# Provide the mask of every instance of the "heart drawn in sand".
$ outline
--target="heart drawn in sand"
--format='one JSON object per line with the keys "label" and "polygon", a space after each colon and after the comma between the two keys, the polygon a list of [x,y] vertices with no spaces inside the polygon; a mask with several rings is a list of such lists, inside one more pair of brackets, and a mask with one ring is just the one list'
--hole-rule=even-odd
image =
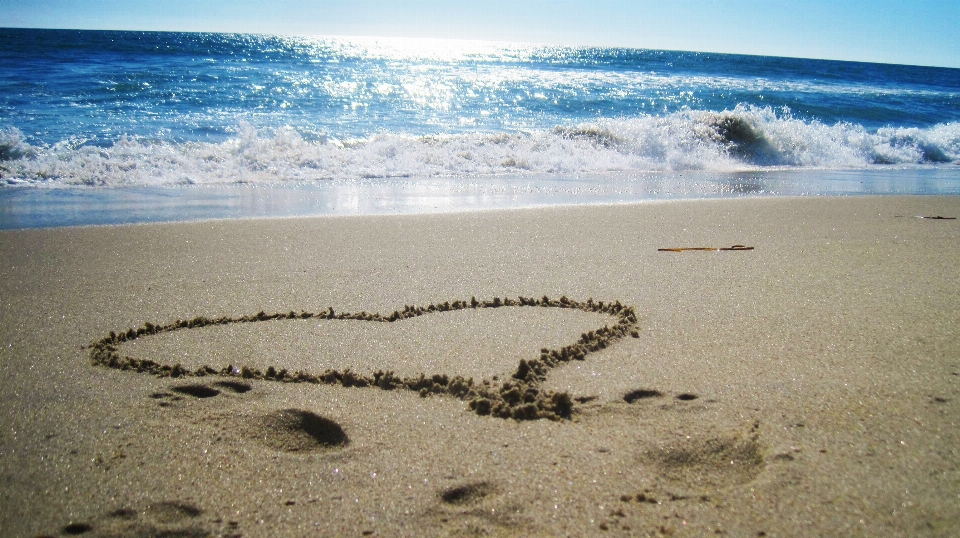
{"label": "heart drawn in sand", "polygon": [[[527,420],[546,418],[556,420],[571,418],[574,403],[569,394],[550,391],[539,387],[551,369],[566,362],[586,359],[587,355],[605,348],[627,335],[638,337],[636,312],[633,307],[624,306],[618,301],[611,303],[589,299],[583,303],[563,297],[554,300],[545,296],[539,299],[530,298],[457,301],[420,307],[408,306],[389,315],[337,312],[331,307],[319,313],[296,312],[267,314],[263,312],[238,318],[224,317],[212,319],[200,316],[188,321],[180,320],[164,325],[150,323],[118,333],[113,332],[90,345],[90,359],[94,365],[173,378],[217,376],[222,377],[265,380],[287,383],[339,384],[345,387],[366,387],[387,390],[401,389],[416,391],[423,397],[435,394],[452,396],[467,402],[470,409],[480,415]],[[300,369],[292,372],[281,366],[270,366],[262,370],[250,365],[229,365],[218,368],[206,365],[186,369],[180,362],[167,363],[120,354],[121,344],[156,335],[214,326],[226,326],[282,320],[349,320],[376,323],[392,323],[427,315],[471,309],[494,309],[504,307],[523,307],[572,309],[608,316],[612,322],[583,333],[577,341],[552,349],[542,348],[538,357],[520,359],[516,370],[505,376],[495,376],[475,383],[474,378],[442,372],[403,377],[390,370],[362,373],[328,368],[316,374]]]}

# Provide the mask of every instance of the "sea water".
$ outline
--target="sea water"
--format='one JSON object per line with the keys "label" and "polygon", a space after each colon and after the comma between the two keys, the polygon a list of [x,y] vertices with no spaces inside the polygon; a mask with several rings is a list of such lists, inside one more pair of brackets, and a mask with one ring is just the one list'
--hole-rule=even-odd
{"label": "sea water", "polygon": [[261,215],[394,213],[711,196],[857,194],[960,194],[960,69],[614,48],[582,48],[482,42],[229,34],[0,29],[0,228]]}

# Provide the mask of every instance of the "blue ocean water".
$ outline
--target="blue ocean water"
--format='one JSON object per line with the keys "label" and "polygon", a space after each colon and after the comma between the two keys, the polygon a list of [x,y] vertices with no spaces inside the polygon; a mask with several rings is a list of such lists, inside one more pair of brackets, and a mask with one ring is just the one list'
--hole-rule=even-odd
{"label": "blue ocean water", "polygon": [[[673,181],[673,192],[722,195],[731,177],[793,177],[801,184],[781,186],[791,193],[805,193],[802,183],[815,172],[881,174],[885,183],[902,172],[907,185],[918,175],[936,176],[934,192],[960,193],[960,70],[954,69],[749,56],[609,48],[578,48],[479,42],[222,34],[0,29],[0,199],[6,207],[28,195],[8,193],[26,187],[165,188],[188,185],[217,186],[338,185],[347,190],[373,185],[412,185],[415,190],[440,183],[443,193],[482,184],[562,189],[570,180],[589,190],[591,182],[629,181],[633,191],[653,192],[635,183]],[[683,182],[694,176],[702,187]]]}

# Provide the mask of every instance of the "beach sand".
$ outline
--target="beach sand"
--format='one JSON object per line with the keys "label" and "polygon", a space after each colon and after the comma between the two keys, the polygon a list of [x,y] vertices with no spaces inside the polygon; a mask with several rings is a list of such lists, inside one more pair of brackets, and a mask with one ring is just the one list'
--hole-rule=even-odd
{"label": "beach sand", "polygon": [[[957,536],[960,519],[960,221],[916,218],[920,216],[960,217],[960,196],[706,200],[412,216],[298,218],[10,231],[0,233],[0,530],[3,536],[480,536]],[[573,411],[533,421],[474,413],[477,398],[446,394],[453,381],[436,382],[436,391],[347,386],[351,382],[284,382],[264,378],[269,367],[313,374],[350,371],[365,379],[381,369],[412,380],[421,374],[473,379],[473,387],[503,388],[523,361],[581,342],[603,326],[624,328],[579,359],[557,361],[527,385],[542,395],[569,393]],[[91,343],[115,353],[193,372],[205,365],[237,375],[163,376],[91,364]],[[382,314],[459,301],[468,307],[425,312],[391,323],[303,316],[316,313]],[[111,341],[109,334],[199,317],[224,322]],[[481,301],[547,297],[547,305],[471,308],[471,297]],[[670,247],[729,247],[740,243],[754,250],[660,252]],[[268,314],[292,312],[296,319],[264,319]],[[581,308],[560,308],[561,296]]]}

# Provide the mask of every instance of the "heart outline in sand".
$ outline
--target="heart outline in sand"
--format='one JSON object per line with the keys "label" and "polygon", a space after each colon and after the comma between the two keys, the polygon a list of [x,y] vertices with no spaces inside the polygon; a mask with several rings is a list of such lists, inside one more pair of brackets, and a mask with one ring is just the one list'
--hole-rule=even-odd
{"label": "heart outline in sand", "polygon": [[[266,380],[278,382],[339,384],[345,387],[376,387],[384,390],[403,389],[417,391],[423,398],[432,394],[453,396],[468,403],[469,408],[479,415],[520,420],[534,420],[543,418],[558,420],[571,418],[574,404],[569,394],[544,390],[538,387],[552,368],[573,360],[585,360],[587,355],[605,348],[627,335],[638,337],[636,310],[617,301],[610,303],[589,299],[584,302],[569,299],[565,296],[555,300],[545,296],[539,299],[531,298],[479,300],[446,302],[425,307],[406,306],[386,316],[364,312],[356,313],[338,313],[331,307],[319,313],[297,312],[267,314],[263,312],[237,318],[223,317],[212,319],[200,316],[188,321],[180,320],[164,325],[150,323],[118,333],[114,332],[90,344],[90,360],[93,365],[166,377],[177,378],[214,376]],[[429,314],[466,309],[512,307],[568,308],[607,315],[616,320],[612,327],[608,325],[583,333],[577,341],[554,350],[542,348],[539,358],[520,360],[517,369],[505,381],[498,383],[498,376],[475,383],[472,378],[439,374],[402,378],[389,371],[380,370],[370,375],[328,369],[318,375],[300,371],[292,373],[270,366],[264,371],[246,366],[229,365],[219,370],[205,364],[191,371],[178,364],[165,364],[151,360],[121,355],[118,345],[147,336],[208,326],[259,322],[284,319],[304,319],[353,320],[390,323]]]}

